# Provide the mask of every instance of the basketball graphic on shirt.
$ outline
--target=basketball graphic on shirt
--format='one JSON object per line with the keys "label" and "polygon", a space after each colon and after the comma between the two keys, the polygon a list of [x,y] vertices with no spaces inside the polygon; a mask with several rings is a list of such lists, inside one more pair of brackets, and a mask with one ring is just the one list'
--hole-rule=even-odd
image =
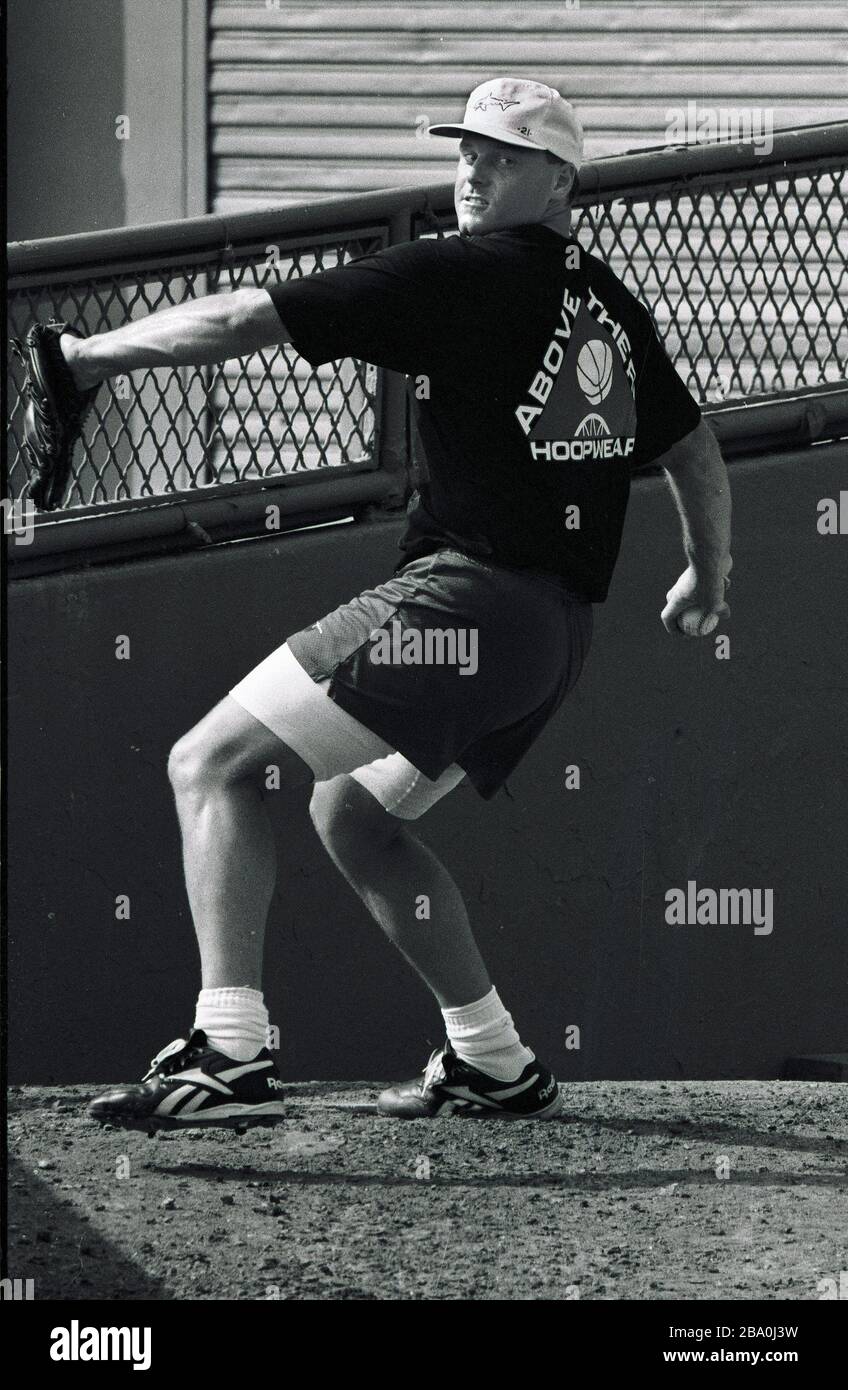
{"label": "basketball graphic on shirt", "polygon": [[579,386],[591,404],[597,405],[607,396],[611,388],[613,372],[613,356],[609,343],[594,337],[584,344],[579,353],[577,364],[577,377]]}
{"label": "basketball graphic on shirt", "polygon": [[[601,301],[593,298],[591,305],[566,293],[566,303],[552,342],[539,365],[517,417],[527,439],[531,459],[537,465],[619,466],[634,449],[636,424],[632,351],[626,333],[613,321]],[[615,339],[607,321],[620,335]]]}

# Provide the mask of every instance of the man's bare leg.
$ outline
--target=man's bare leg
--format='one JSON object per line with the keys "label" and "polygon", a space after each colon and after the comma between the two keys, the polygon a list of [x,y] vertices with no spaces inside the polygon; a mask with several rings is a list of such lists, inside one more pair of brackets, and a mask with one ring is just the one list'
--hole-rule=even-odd
{"label": "man's bare leg", "polygon": [[[515,1082],[534,1060],[534,1054],[522,1044],[511,1018],[492,983],[475,941],[460,890],[438,857],[352,777],[345,775],[316,784],[309,807],[314,825],[329,855],[381,928],[432,990],[442,1010],[446,1031],[455,1055],[491,1079]],[[377,1104],[383,1113],[413,1117],[435,1113],[418,1080],[383,1092]],[[516,1103],[547,1114],[559,1108],[555,1082],[540,1065],[534,1075],[508,1096],[525,1096]],[[429,900],[429,915],[422,920],[415,911],[423,895]],[[530,1092],[538,1084],[539,1095]]]}
{"label": "man's bare leg", "polygon": [[[344,776],[315,784],[309,811],[325,849],[380,927],[430,988],[442,1008],[457,1007],[484,996],[493,986],[473,936],[462,893],[441,861],[403,822],[387,813],[354,779]],[[416,902],[423,894],[429,901],[429,917],[423,921],[415,915]]]}
{"label": "man's bare leg", "polygon": [[267,914],[276,878],[276,857],[272,831],[263,795],[265,769],[271,764],[279,770],[280,785],[291,788],[312,783],[312,771],[300,757],[228,695],[172,748],[168,766],[182,832],[186,886],[201,956],[203,983],[190,1030],[156,1055],[143,1082],[116,1085],[90,1101],[87,1114],[101,1124],[116,1124],[153,1133],[158,1129],[213,1125],[243,1130],[254,1124],[276,1124],[286,1117],[286,1106],[278,1093],[284,1088],[276,1064],[267,1049],[268,1014],[261,991],[262,954]]}
{"label": "man's bare leg", "polygon": [[199,947],[203,989],[241,986],[261,990],[262,956],[266,921],[276,879],[276,855],[272,828],[263,791],[263,772],[270,764],[280,768],[281,784],[290,787],[312,783],[312,772],[302,759],[228,695],[173,747],[169,761],[169,774],[175,795],[182,836],[186,887]]}
{"label": "man's bare leg", "polygon": [[163,309],[111,331],[81,339],[66,333],[59,339],[62,353],[78,388],[86,391],[111,376],[141,368],[187,365],[208,365],[248,355],[262,348],[285,343],[288,337],[269,294],[263,288],[248,288],[225,294],[207,296]]}

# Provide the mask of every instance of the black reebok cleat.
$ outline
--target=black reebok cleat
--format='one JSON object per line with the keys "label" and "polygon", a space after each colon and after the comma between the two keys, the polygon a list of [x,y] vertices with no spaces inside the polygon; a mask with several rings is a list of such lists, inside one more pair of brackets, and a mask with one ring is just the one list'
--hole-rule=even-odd
{"label": "black reebok cleat", "polygon": [[53,511],[61,506],[66,493],[72,466],[73,452],[99,388],[81,391],[77,388],[60,348],[60,337],[67,333],[80,338],[84,336],[63,321],[52,320],[45,324],[35,323],[29,330],[23,344],[17,339],[11,339],[11,346],[24,365],[26,373],[21,395],[25,404],[24,449],[31,471],[28,489],[29,495],[39,510]]}
{"label": "black reebok cleat", "polygon": [[549,1070],[536,1060],[531,1061],[515,1081],[505,1082],[487,1075],[458,1057],[448,1040],[443,1048],[433,1052],[422,1077],[384,1090],[378,1097],[377,1106],[380,1114],[404,1119],[433,1118],[444,1115],[459,1114],[477,1117],[489,1115],[512,1119],[550,1119],[561,1113],[563,1106],[557,1082]]}
{"label": "black reebok cleat", "polygon": [[211,1047],[203,1030],[193,1030],[187,1039],[176,1039],[152,1060],[150,1069],[141,1083],[117,1086],[94,1099],[88,1106],[88,1115],[99,1122],[153,1133],[158,1129],[176,1130],[211,1126],[244,1130],[249,1127],[274,1125],[284,1119],[284,1107],[279,1094],[283,1087],[274,1059],[265,1047],[249,1062],[238,1062]]}

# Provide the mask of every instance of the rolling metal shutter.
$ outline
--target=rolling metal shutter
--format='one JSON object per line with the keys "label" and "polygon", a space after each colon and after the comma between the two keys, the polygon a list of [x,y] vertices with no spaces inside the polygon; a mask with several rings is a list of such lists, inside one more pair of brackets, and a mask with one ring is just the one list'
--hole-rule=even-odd
{"label": "rolling metal shutter", "polygon": [[774,128],[848,118],[845,77],[848,54],[848,11],[842,2],[807,5],[770,0],[765,3],[588,3],[575,7],[566,0],[424,3],[414,0],[385,5],[352,0],[347,3],[211,0],[209,15],[210,210],[225,212],[294,203],[350,192],[451,178],[454,146],[415,134],[425,123],[458,118],[471,87],[497,73],[533,76],[552,83],[576,104],[587,134],[587,155],[596,156],[663,142],[671,107],[760,107],[772,112]]}

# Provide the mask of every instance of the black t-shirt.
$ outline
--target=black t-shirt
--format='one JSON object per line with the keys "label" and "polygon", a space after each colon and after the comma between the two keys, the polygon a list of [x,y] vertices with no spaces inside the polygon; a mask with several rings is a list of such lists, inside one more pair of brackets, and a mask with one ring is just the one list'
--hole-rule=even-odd
{"label": "black t-shirt", "polygon": [[410,499],[397,567],[447,545],[510,567],[539,572],[582,600],[604,601],[619,549],[632,472],[650,463],[696,427],[701,413],[660,344],[651,316],[604,263],[548,227],[536,224],[475,236],[417,240],[353,260],[343,267],[274,286],[269,290],[295,349],[313,366],[349,356],[406,374],[429,475]]}

